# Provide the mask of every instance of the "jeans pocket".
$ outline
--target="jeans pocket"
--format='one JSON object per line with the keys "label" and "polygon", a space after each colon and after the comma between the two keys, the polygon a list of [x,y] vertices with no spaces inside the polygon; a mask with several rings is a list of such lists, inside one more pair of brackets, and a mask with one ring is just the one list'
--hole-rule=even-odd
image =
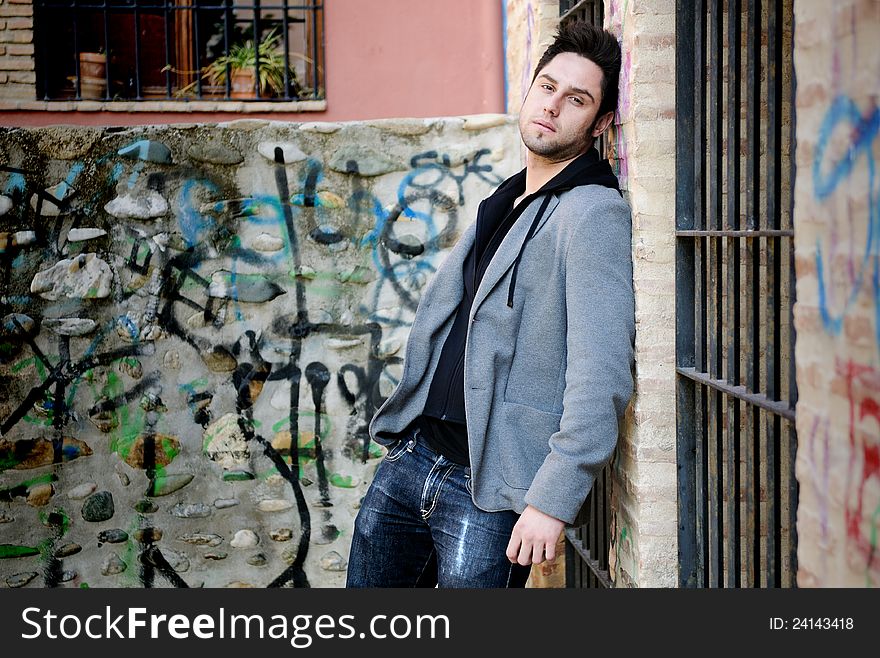
{"label": "jeans pocket", "polygon": [[414,439],[408,439],[404,438],[399,440],[391,446],[389,448],[384,459],[384,461],[392,462],[397,460],[406,452],[410,450],[415,441]]}
{"label": "jeans pocket", "polygon": [[465,486],[468,493],[473,497],[472,478],[471,474],[467,473],[465,475]]}

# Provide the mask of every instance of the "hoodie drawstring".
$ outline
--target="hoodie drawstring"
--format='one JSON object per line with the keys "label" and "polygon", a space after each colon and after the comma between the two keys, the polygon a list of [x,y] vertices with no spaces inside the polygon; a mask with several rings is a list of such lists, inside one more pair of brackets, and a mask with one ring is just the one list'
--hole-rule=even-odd
{"label": "hoodie drawstring", "polygon": [[544,196],[543,201],[536,215],[522,244],[519,252],[514,264],[508,293],[507,306],[513,308],[513,298],[519,264],[527,243],[532,237],[550,201],[551,194],[549,193]]}

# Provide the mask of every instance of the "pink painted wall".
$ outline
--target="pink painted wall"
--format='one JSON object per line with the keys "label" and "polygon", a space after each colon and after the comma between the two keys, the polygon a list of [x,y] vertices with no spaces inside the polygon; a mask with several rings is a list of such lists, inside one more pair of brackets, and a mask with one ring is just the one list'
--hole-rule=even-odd
{"label": "pink painted wall", "polygon": [[227,121],[238,118],[263,118],[294,121],[334,121],[402,117],[425,117],[504,112],[504,68],[502,4],[500,0],[325,0],[325,67],[328,109],[323,112],[255,114],[212,113],[25,112],[0,112],[0,124],[10,126],[32,126],[64,123],[86,125],[130,125],[162,123]]}

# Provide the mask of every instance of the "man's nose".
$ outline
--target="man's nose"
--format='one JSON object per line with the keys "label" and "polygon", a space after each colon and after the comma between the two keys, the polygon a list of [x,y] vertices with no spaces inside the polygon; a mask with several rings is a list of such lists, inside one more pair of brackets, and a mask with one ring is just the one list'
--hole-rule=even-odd
{"label": "man's nose", "polygon": [[558,116],[560,98],[557,94],[553,94],[545,98],[544,109],[548,113],[553,116]]}

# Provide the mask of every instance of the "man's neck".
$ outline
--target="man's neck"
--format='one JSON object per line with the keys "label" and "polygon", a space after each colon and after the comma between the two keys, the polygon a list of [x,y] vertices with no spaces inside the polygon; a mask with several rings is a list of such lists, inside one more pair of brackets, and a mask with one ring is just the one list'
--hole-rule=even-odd
{"label": "man's neck", "polygon": [[570,163],[582,154],[579,154],[566,160],[560,161],[551,161],[527,150],[526,155],[526,182],[525,189],[522,195],[515,200],[514,207],[527,196],[536,192],[565,168]]}

